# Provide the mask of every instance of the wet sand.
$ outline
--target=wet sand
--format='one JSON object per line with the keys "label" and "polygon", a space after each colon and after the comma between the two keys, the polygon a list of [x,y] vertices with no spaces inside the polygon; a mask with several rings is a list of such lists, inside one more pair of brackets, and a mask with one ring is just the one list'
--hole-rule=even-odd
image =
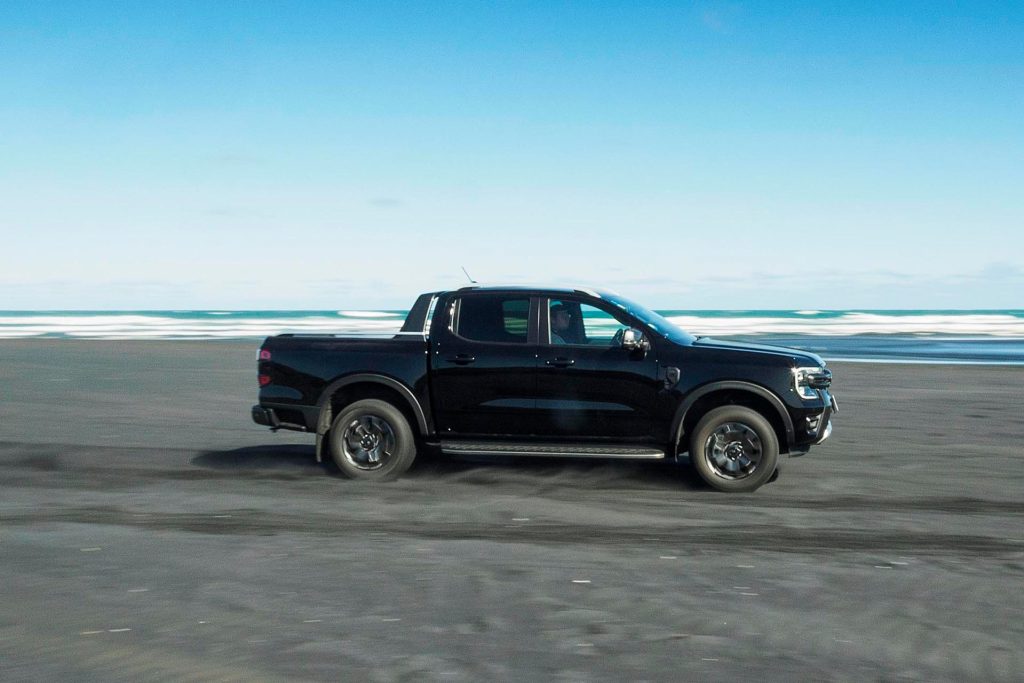
{"label": "wet sand", "polygon": [[705,488],[685,466],[612,462],[423,460],[401,481],[373,486],[340,478],[332,466],[315,464],[310,435],[269,432],[249,422],[248,409],[255,399],[255,342],[104,342],[31,340],[0,342],[0,680],[447,680],[1019,680],[1024,669],[1024,399],[1024,368],[832,363],[841,410],[832,439],[802,458],[784,459],[781,479],[750,495],[724,495]]}

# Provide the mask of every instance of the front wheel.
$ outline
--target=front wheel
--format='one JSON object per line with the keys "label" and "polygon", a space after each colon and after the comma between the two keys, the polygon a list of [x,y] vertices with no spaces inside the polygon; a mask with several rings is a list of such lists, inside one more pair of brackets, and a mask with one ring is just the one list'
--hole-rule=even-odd
{"label": "front wheel", "polygon": [[713,409],[702,417],[691,434],[689,448],[691,461],[702,478],[710,485],[719,490],[729,492],[751,492],[770,481],[777,469],[779,449],[777,436],[768,421],[759,413],[752,409],[742,406],[730,405]]}
{"label": "front wheel", "polygon": [[333,459],[343,474],[352,478],[383,480],[397,477],[411,466],[416,454],[414,435],[407,420],[400,410],[388,402],[375,399],[365,399],[346,406],[333,421],[329,441],[330,451]]}

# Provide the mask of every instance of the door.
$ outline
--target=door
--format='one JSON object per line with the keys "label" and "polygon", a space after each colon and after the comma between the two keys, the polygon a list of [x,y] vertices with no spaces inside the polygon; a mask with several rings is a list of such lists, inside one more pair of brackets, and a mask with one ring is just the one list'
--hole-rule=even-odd
{"label": "door", "polygon": [[607,302],[570,297],[541,300],[537,373],[537,418],[535,430],[539,435],[574,441],[609,439],[642,443],[658,441],[654,433],[654,410],[659,387],[655,347],[646,351],[624,349],[620,341],[621,331],[632,328],[642,330],[643,326],[623,311]]}
{"label": "door", "polygon": [[431,331],[432,390],[435,420],[440,437],[486,437],[515,438],[531,432],[535,404],[537,337],[539,301],[527,294],[512,292],[466,292],[448,302],[443,321]]}

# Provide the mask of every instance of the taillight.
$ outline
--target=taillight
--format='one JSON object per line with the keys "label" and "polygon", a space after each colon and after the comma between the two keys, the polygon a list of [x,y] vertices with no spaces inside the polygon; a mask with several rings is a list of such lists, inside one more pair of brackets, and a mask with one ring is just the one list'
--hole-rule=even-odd
{"label": "taillight", "polygon": [[270,350],[266,349],[260,349],[259,354],[259,360],[263,361],[267,361],[271,360],[271,354]]}
{"label": "taillight", "polygon": [[258,377],[258,382],[261,387],[269,385],[272,381],[270,375],[260,374]]}

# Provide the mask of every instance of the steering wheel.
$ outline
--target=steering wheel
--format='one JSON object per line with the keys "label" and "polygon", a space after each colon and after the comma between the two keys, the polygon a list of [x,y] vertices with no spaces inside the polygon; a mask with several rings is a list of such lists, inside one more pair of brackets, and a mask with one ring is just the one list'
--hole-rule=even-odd
{"label": "steering wheel", "polygon": [[624,336],[625,328],[619,328],[615,333],[613,337],[610,345],[613,347],[621,347],[623,340]]}

